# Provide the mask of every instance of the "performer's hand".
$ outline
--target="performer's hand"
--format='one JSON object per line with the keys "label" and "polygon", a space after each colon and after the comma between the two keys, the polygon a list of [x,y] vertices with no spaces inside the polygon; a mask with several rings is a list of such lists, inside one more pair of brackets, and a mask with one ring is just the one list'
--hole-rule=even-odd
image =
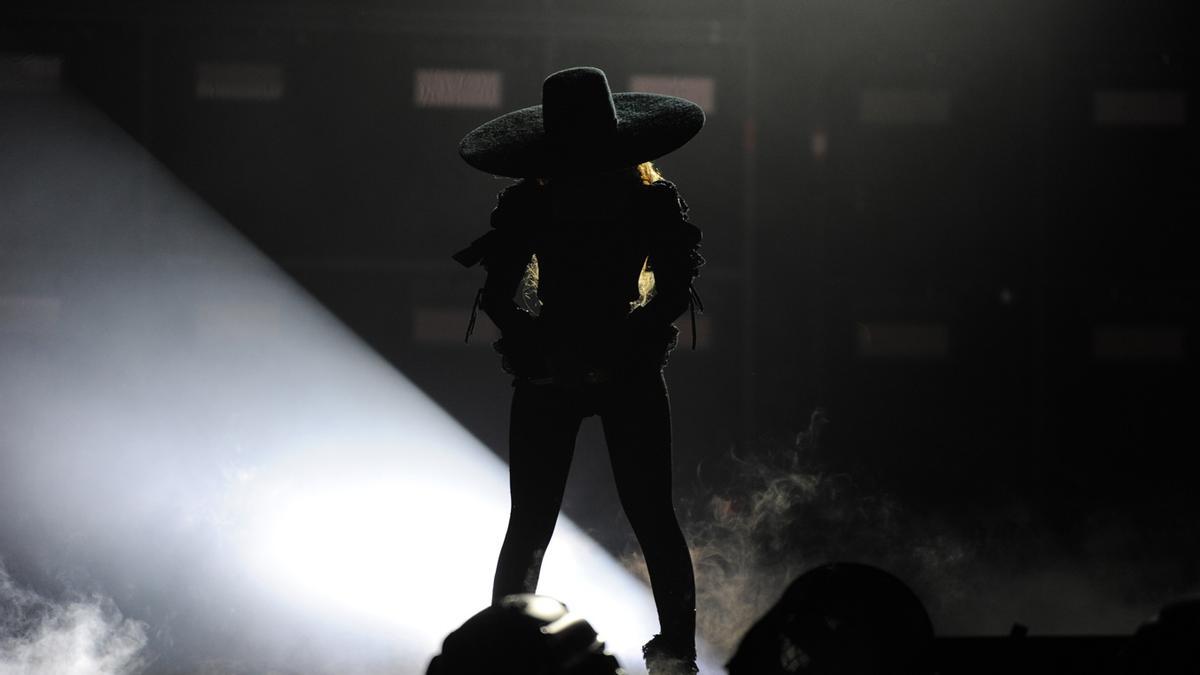
{"label": "performer's hand", "polygon": [[665,364],[666,356],[675,347],[679,330],[672,323],[664,323],[655,313],[648,311],[642,306],[631,311],[627,321],[628,347],[627,352],[629,361],[633,363],[644,363],[652,361]]}
{"label": "performer's hand", "polygon": [[513,324],[492,347],[502,355],[502,368],[507,372],[516,376],[534,378],[547,376],[549,370],[546,357],[546,347],[543,342],[536,317],[528,314],[529,320]]}

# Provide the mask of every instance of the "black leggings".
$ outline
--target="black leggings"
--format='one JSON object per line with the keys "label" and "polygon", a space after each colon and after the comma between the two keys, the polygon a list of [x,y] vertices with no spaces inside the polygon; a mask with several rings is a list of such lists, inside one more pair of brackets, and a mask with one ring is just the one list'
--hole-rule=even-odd
{"label": "black leggings", "polygon": [[493,603],[511,593],[535,593],[544,552],[551,538],[561,503],[581,419],[596,414],[601,418],[619,498],[644,554],[663,634],[676,641],[692,644],[695,630],[695,586],[689,552],[674,513],[671,492],[671,439],[669,402],[663,373],[655,371],[611,382],[567,387],[553,384],[534,384],[519,380],[515,388],[510,421],[510,484],[512,505],[508,528],[497,566],[493,590]]}

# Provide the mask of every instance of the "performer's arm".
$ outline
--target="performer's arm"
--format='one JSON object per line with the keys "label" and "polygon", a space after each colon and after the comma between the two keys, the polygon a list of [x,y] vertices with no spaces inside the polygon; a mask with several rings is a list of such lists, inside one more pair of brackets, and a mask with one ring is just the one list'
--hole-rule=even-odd
{"label": "performer's arm", "polygon": [[669,325],[688,309],[692,296],[692,283],[705,261],[699,252],[702,232],[688,220],[687,205],[679,196],[673,185],[663,182],[652,186],[653,193],[649,265],[655,276],[655,294],[645,306],[634,311],[635,320],[661,326]]}
{"label": "performer's arm", "polygon": [[528,234],[530,224],[519,220],[528,216],[515,207],[512,191],[520,186],[502,192],[492,213],[491,221],[493,229],[489,234],[491,241],[482,262],[487,272],[487,276],[480,300],[480,306],[496,325],[504,336],[510,338],[527,336],[532,329],[535,319],[531,313],[516,304],[514,298],[533,253]]}
{"label": "performer's arm", "polygon": [[532,314],[514,302],[515,295],[529,261],[527,257],[524,264],[520,264],[516,261],[507,261],[489,266],[487,277],[480,300],[480,306],[496,325],[504,336],[524,335],[531,329],[536,319]]}

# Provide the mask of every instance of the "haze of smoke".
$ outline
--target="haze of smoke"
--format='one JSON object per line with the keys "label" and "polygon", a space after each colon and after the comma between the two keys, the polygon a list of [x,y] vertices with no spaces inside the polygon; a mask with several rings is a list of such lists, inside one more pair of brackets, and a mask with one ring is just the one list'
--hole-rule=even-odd
{"label": "haze of smoke", "polygon": [[146,625],[123,617],[111,600],[97,595],[63,602],[55,602],[14,583],[4,566],[0,562],[0,675],[131,675],[142,670],[144,665],[141,654],[147,642]]}
{"label": "haze of smoke", "polygon": [[[1200,591],[1194,557],[1172,553],[1194,550],[1195,530],[1189,519],[1158,523],[1153,537],[1147,536],[1148,524],[1116,514],[1081,513],[1079,531],[1066,533],[1055,530],[1017,497],[1011,504],[967,504],[943,517],[914,512],[858,477],[828,472],[815,459],[825,418],[820,410],[814,413],[809,428],[790,442],[767,443],[742,456],[731,454],[718,469],[730,475],[729,488],[684,507],[679,513],[691,550],[697,581],[698,630],[717,650],[730,655],[747,629],[774,604],[788,584],[799,574],[825,562],[844,560],[873,564],[898,576],[922,599],[939,634],[1004,634],[1016,622],[1027,624],[1035,634],[1128,634],[1166,602]],[[644,560],[637,553],[625,556],[625,565],[646,579]]]}
{"label": "haze of smoke", "polygon": [[[849,560],[877,565],[899,576],[915,588],[928,606],[953,602],[965,593],[964,570],[974,553],[962,541],[906,516],[900,506],[886,496],[870,495],[849,476],[824,472],[811,458],[826,420],[820,409],[813,414],[809,427],[793,441],[765,447],[743,458],[731,453],[732,488],[682,510],[681,519],[692,555],[697,585],[697,631],[724,656],[732,653],[744,632],[774,604],[788,584],[799,574],[826,561]],[[625,565],[645,578],[645,564],[639,553],[625,556]]]}

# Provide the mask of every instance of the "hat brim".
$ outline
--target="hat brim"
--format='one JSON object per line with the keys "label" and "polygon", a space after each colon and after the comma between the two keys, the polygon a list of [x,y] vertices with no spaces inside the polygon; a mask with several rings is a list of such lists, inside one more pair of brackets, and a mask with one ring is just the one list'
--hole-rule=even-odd
{"label": "hat brim", "polygon": [[546,177],[602,171],[634,166],[663,156],[681,147],[700,131],[705,121],[704,113],[697,104],[682,98],[641,92],[625,92],[612,95],[618,118],[618,124],[612,137],[585,152],[571,152],[553,144],[544,131],[542,105],[516,110],[489,121],[467,134],[459,144],[459,154],[471,166],[490,174],[517,178]]}

